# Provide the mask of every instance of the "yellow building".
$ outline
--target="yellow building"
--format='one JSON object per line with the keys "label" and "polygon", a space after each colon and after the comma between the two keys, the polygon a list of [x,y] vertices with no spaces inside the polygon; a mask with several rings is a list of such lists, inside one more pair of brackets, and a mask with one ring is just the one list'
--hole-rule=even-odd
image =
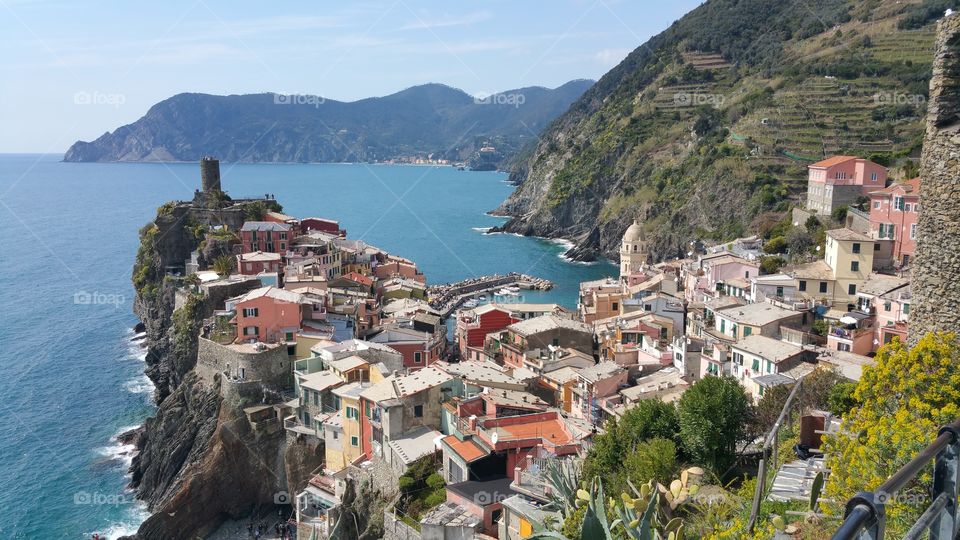
{"label": "yellow building", "polygon": [[823,260],[796,266],[785,271],[797,280],[799,297],[831,301],[838,309],[852,309],[857,300],[857,293],[864,285],[872,269],[876,242],[868,236],[846,228],[827,231],[824,258]]}
{"label": "yellow building", "polygon": [[[339,444],[331,444],[328,437],[325,452],[327,470],[336,472],[341,470],[358,459],[363,453],[363,449],[361,421],[361,412],[359,396],[360,392],[366,388],[359,381],[335,388],[332,392],[338,399],[340,403],[339,413],[335,416],[337,425],[331,426],[331,431],[338,432],[334,438]],[[323,427],[328,427],[326,422]]]}

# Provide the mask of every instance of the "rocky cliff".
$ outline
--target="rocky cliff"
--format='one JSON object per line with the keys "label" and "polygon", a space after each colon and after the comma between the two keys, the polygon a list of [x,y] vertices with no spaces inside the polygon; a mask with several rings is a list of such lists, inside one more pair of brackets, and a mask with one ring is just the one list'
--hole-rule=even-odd
{"label": "rocky cliff", "polygon": [[[222,399],[219,378],[212,384],[202,382],[194,369],[197,363],[197,341],[203,322],[224,300],[212,292],[205,294],[183,294],[184,280],[166,276],[166,268],[180,266],[193,250],[199,250],[201,265],[231,252],[236,239],[228,230],[236,230],[246,214],[243,207],[211,210],[184,203],[170,203],[161,207],[155,219],[141,230],[141,244],[132,275],[137,293],[134,310],[145,326],[148,351],[146,372],[156,385],[157,414],[147,420],[135,439],[138,452],[131,465],[131,485],[153,514],[142,524],[135,538],[143,539],[201,537],[211,532],[225,519],[247,519],[255,513],[273,510],[276,495],[302,488],[309,474],[322,462],[322,450],[284,441],[283,429],[254,430],[242,409],[252,403]],[[209,232],[212,224],[227,225],[228,232]],[[289,471],[292,483],[286,482]]]}
{"label": "rocky cliff", "polygon": [[624,230],[636,217],[644,224],[654,258],[684,255],[691,240],[722,240],[765,231],[787,212],[805,190],[806,165],[833,154],[859,154],[895,168],[919,154],[933,40],[928,1],[891,3],[872,0],[820,0],[798,10],[793,3],[761,0],[713,0],[706,2],[636,49],[601,79],[542,133],[535,151],[515,166],[511,178],[519,188],[494,212],[511,218],[501,229],[528,235],[568,238],[576,243],[571,255],[583,260],[599,256],[614,257]]}

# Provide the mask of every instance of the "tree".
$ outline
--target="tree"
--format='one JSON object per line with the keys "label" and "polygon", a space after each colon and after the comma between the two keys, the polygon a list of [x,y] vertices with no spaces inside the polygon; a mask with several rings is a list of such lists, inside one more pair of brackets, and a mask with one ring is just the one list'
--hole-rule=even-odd
{"label": "tree", "polygon": [[790,253],[794,255],[807,252],[813,243],[813,238],[811,234],[801,228],[797,227],[788,232],[786,238],[786,242]]}
{"label": "tree", "polygon": [[247,221],[263,221],[268,211],[270,211],[264,202],[259,200],[246,204],[243,209],[246,222]]}
{"label": "tree", "polygon": [[778,385],[766,390],[756,406],[751,424],[751,431],[754,436],[761,436],[769,432],[775,423],[779,416],[790,392],[793,386],[783,385]]}
{"label": "tree", "polygon": [[828,408],[834,415],[842,417],[847,415],[853,408],[859,405],[859,401],[855,397],[856,384],[851,382],[841,382],[832,388],[828,398]]}
{"label": "tree", "polygon": [[683,451],[697,463],[709,467],[722,479],[736,459],[737,443],[744,438],[751,413],[750,399],[741,385],[731,377],[714,377],[710,376],[698,381],[685,392],[679,402],[680,437]]}
{"label": "tree", "polygon": [[622,479],[622,488],[611,483],[611,490],[626,490],[629,485],[625,482],[627,478],[636,485],[649,480],[663,484],[667,484],[678,474],[677,451],[676,445],[673,440],[661,438],[652,438],[638,444],[632,453],[626,456],[624,463],[624,471],[626,478]]}
{"label": "tree", "polygon": [[[843,428],[839,433],[825,436],[824,446],[829,474],[825,496],[835,504],[826,508],[833,512],[842,514],[844,502],[857,492],[873,490],[913,458],[936,438],[939,427],[955,420],[960,414],[960,345],[954,333],[925,335],[911,350],[896,340],[880,348],[875,358],[875,365],[866,367],[853,395],[860,405],[845,416]],[[888,533],[900,537],[928,503],[931,473],[929,467],[898,493],[896,498],[886,505]]]}
{"label": "tree", "polygon": [[234,261],[233,257],[224,255],[217,258],[213,261],[212,268],[219,276],[227,276],[234,270]]}
{"label": "tree", "polygon": [[595,476],[607,479],[608,483],[617,481],[622,475],[624,468],[624,458],[631,453],[644,441],[651,439],[674,439],[679,431],[679,422],[676,408],[671,404],[665,403],[657,399],[642,400],[635,406],[625,412],[621,418],[608,420],[605,426],[605,431],[594,436],[594,443],[584,460],[583,475],[586,479]]}
{"label": "tree", "polygon": [[812,233],[813,231],[818,230],[823,228],[823,226],[819,219],[814,215],[810,215],[812,216],[808,217],[804,224],[806,229]]}
{"label": "tree", "polygon": [[783,236],[775,236],[765,243],[763,247],[763,251],[768,254],[781,254],[786,252],[788,246],[786,238]]}
{"label": "tree", "polygon": [[772,257],[768,256],[761,259],[760,269],[763,274],[769,275],[776,274],[786,262],[782,257],[774,256]]}
{"label": "tree", "polygon": [[832,220],[836,222],[844,222],[846,218],[848,211],[848,206],[841,206],[835,209],[834,209],[831,215]]}

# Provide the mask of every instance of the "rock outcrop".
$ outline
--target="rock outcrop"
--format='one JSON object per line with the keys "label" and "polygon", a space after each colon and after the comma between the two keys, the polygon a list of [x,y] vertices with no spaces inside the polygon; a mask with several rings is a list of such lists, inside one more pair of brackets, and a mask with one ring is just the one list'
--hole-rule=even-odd
{"label": "rock outcrop", "polygon": [[930,84],[930,98],[921,165],[922,193],[922,206],[918,221],[916,256],[912,279],[913,302],[910,317],[910,341],[914,343],[926,333],[938,331],[957,332],[960,301],[960,227],[960,123],[960,16],[953,14],[939,21],[933,72]]}

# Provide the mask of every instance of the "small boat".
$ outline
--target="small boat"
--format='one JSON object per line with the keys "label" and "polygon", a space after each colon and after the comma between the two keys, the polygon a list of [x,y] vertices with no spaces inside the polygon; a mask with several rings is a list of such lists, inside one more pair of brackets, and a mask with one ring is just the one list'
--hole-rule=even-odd
{"label": "small boat", "polygon": [[476,299],[470,299],[465,302],[464,302],[463,306],[466,308],[473,308],[477,307],[478,303]]}
{"label": "small boat", "polygon": [[510,287],[506,287],[505,290],[512,294],[519,294],[520,290],[520,288],[516,286],[512,286]]}
{"label": "small boat", "polygon": [[487,301],[487,296],[484,294],[482,294],[477,297],[477,301],[482,303]]}

